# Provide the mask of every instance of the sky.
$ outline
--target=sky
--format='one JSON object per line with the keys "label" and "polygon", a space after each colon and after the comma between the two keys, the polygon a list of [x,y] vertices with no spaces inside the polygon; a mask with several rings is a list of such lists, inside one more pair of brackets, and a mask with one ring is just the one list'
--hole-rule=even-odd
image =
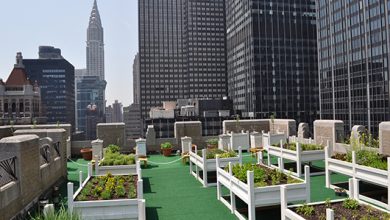
{"label": "sky", "polygon": [[[75,69],[86,68],[86,33],[90,14],[93,4],[93,0],[5,0],[0,2],[0,77],[5,81],[12,70],[17,52],[22,52],[24,59],[38,59],[38,46],[43,45],[49,45],[62,49],[62,56],[74,65]],[[105,50],[105,76],[107,83],[106,93],[107,105],[112,103],[117,99],[125,106],[131,104],[133,99],[132,80],[132,67],[134,57],[138,50],[138,11],[137,0],[97,0],[99,10],[104,30]]]}

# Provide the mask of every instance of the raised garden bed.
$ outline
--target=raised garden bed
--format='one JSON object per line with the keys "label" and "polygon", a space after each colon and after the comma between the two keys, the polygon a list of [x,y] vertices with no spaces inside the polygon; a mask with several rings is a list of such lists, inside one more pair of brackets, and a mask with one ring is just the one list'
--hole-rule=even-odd
{"label": "raised garden bed", "polygon": [[[354,195],[350,195],[350,198],[338,200],[328,200],[321,202],[298,205],[287,206],[286,195],[287,197],[287,192],[285,187],[281,187],[281,209],[282,219],[299,220],[315,220],[319,219],[326,220],[342,219],[355,220],[367,220],[372,219],[385,220],[390,218],[390,215],[388,211],[378,208],[357,199],[355,199],[356,194]],[[353,192],[353,185],[351,184],[350,185]],[[352,184],[353,180],[351,178],[350,181]]]}
{"label": "raised garden bed", "polygon": [[284,143],[286,143],[286,139],[287,139],[286,135],[284,133],[278,134],[274,134],[269,132],[267,133],[263,133],[262,136],[263,140],[262,138],[263,147],[266,149],[270,146],[274,144],[279,144],[281,140]]}
{"label": "raised garden bed", "polygon": [[312,144],[302,144],[297,142],[295,143],[280,143],[278,146],[277,144],[273,146],[271,145],[267,147],[268,159],[268,166],[273,166],[271,163],[271,155],[282,159],[282,164],[285,159],[292,161],[296,163],[296,172],[292,172],[299,177],[302,175],[302,164],[306,162],[311,162],[320,160],[324,160],[325,156],[324,147],[320,145]]}
{"label": "raised garden bed", "polygon": [[[208,180],[208,172],[216,172],[216,156],[218,155],[220,158],[220,166],[223,167],[228,166],[229,162],[238,163],[242,164],[242,153],[240,148],[238,154],[233,151],[224,151],[217,149],[203,149],[202,151],[198,151],[196,146],[194,151],[189,151],[190,162],[189,160],[190,168],[190,173],[206,187],[216,185],[216,183],[210,183]],[[193,170],[193,166],[195,166],[195,171]]]}
{"label": "raised garden bed", "polygon": [[[227,206],[239,219],[247,219],[236,209],[236,196],[248,205],[248,219],[252,220],[256,219],[255,208],[260,207],[272,206],[280,204],[280,187],[285,186],[288,192],[287,202],[305,201],[310,202],[310,174],[309,167],[305,165],[305,180],[302,180],[294,176],[288,174],[282,173],[282,170],[269,167],[262,164],[254,165],[233,165],[230,162],[228,167],[224,169],[219,166],[220,159],[217,159],[217,199]],[[222,186],[226,187],[230,192],[230,202],[225,199],[222,195]]]}
{"label": "raised garden bed", "polygon": [[114,152],[116,153],[106,153],[104,157],[95,167],[96,175],[104,175],[108,173],[110,173],[114,175],[124,175],[135,174],[137,173],[137,169],[141,169],[136,165],[136,156],[133,154],[127,155],[121,154],[118,152]]}
{"label": "raised garden bed", "polygon": [[143,198],[143,183],[140,173],[135,175],[112,175],[112,174],[92,176],[92,166],[90,162],[88,170],[88,176],[85,181],[82,182],[82,173],[80,173],[80,186],[74,194],[73,183],[68,183],[68,208],[69,212],[74,212],[79,213],[82,219],[141,219],[141,220],[145,219],[145,201]]}
{"label": "raised garden bed", "polygon": [[[370,183],[387,188],[387,197],[390,198],[390,164],[390,156],[387,160],[387,169],[384,170],[385,166],[385,162],[381,160],[382,161],[375,161],[375,157],[371,155],[377,153],[373,152],[367,155],[367,154],[361,151],[357,154],[354,150],[349,155],[335,154],[333,159],[326,148],[325,153],[325,164],[326,172],[325,170],[326,187],[331,188],[336,188],[336,186],[331,185],[331,172],[333,172],[341,174]],[[390,200],[388,199],[387,203],[382,202],[365,196],[360,195],[360,199],[374,204],[385,208],[390,210]],[[372,167],[371,166],[379,167],[380,169]],[[365,164],[367,165],[360,165]]]}

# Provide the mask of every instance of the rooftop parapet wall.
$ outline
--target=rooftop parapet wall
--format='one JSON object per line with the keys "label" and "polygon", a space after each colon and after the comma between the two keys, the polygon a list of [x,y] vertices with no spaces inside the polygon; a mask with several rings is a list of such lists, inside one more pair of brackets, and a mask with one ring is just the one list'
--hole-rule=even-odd
{"label": "rooftop parapet wall", "polygon": [[175,122],[174,127],[174,136],[176,140],[176,143],[179,144],[181,143],[181,138],[186,136],[191,137],[194,144],[199,145],[204,145],[205,143],[202,137],[202,123],[199,121],[186,121],[182,122]]}
{"label": "rooftop parapet wall", "polygon": [[282,132],[289,136],[296,135],[296,121],[291,119],[273,119],[273,123],[271,119],[252,119],[248,120],[227,120],[223,121],[223,133],[231,132],[238,133],[242,131],[242,130],[252,132],[257,132],[261,133],[262,131],[267,132],[271,131],[274,132]]}
{"label": "rooftop parapet wall", "polygon": [[[42,129],[36,128],[38,129],[24,129],[16,130],[13,135],[23,135],[32,134],[36,135],[40,138],[44,138],[49,137],[52,141],[55,144],[59,142],[60,144],[60,149],[59,147],[61,158],[61,172],[63,177],[66,178],[67,176],[67,157],[64,155],[67,155],[67,138],[68,138],[66,130],[61,128],[47,129]],[[56,176],[55,179],[57,179]]]}
{"label": "rooftop parapet wall", "polygon": [[123,151],[127,151],[130,150],[125,148],[129,146],[125,146],[126,141],[125,128],[125,123],[98,123],[97,126],[97,139],[103,140],[103,146],[104,148],[111,144],[114,144],[120,146]]}
{"label": "rooftop parapet wall", "polygon": [[339,120],[317,120],[313,122],[314,126],[314,139],[317,144],[326,145],[329,140],[329,148],[330,154],[333,154],[333,149],[336,143],[340,143],[344,141],[344,125],[343,121]]}
{"label": "rooftop parapet wall", "polygon": [[390,122],[381,122],[379,125],[379,138],[378,136],[379,142],[379,152],[384,155],[389,156],[390,156]]}
{"label": "rooftop parapet wall", "polygon": [[11,126],[11,125],[4,126],[0,126],[0,139],[6,137],[12,136],[14,131],[18,130],[33,129],[57,129],[61,128],[65,130],[66,132],[67,137],[71,137],[71,124],[45,124],[43,125],[15,125]]}
{"label": "rooftop parapet wall", "polygon": [[223,133],[231,132],[238,133],[242,131],[242,130],[247,131],[253,132],[254,131],[259,132],[259,133],[263,131],[266,132],[270,131],[270,123],[269,119],[255,119],[251,120],[224,120],[223,123]]}
{"label": "rooftop parapet wall", "polygon": [[[19,136],[16,136],[4,138],[0,140],[0,159],[4,159],[9,157],[16,156],[16,175],[18,180],[10,183],[2,187],[0,191],[0,214],[0,220],[10,219],[31,202],[38,197],[42,191],[40,183],[40,169],[39,146],[39,137],[35,135],[23,135]],[[7,185],[15,183],[17,186],[4,189]],[[9,193],[12,189],[15,193]]]}
{"label": "rooftop parapet wall", "polygon": [[[40,139],[38,135],[32,134],[21,134],[33,131],[29,129],[24,131],[22,130],[18,131],[19,135],[7,137],[0,140],[0,160],[4,160],[11,157],[15,157],[15,166],[16,180],[11,181],[0,187],[0,220],[10,219],[19,213],[24,212],[35,203],[38,201],[41,195],[52,189],[53,185],[66,178],[66,147],[58,153],[56,147],[53,143],[53,139],[58,140],[66,138],[66,133],[64,129],[48,129],[53,131],[38,129],[34,131],[43,137],[46,132],[47,136]],[[6,172],[6,175],[9,176],[10,172]],[[52,138],[46,137],[52,135]]]}

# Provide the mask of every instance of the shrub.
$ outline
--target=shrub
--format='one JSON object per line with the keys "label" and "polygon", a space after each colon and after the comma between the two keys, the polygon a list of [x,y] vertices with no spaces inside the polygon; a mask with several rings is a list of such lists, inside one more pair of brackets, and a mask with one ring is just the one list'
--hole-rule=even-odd
{"label": "shrub", "polygon": [[314,214],[314,210],[315,211],[313,206],[310,206],[305,203],[306,204],[304,204],[296,209],[297,213],[304,216],[310,216]]}
{"label": "shrub", "polygon": [[[220,158],[224,158],[235,157],[237,156],[237,153],[233,151],[225,151],[218,149],[206,149],[206,159],[212,159],[216,158],[216,155],[219,155]],[[200,150],[196,153],[200,156],[202,156],[202,151]]]}
{"label": "shrub", "polygon": [[111,191],[107,189],[105,190],[101,193],[101,196],[103,200],[107,200],[111,199]]}
{"label": "shrub", "polygon": [[357,200],[352,199],[348,198],[349,199],[344,200],[343,205],[344,208],[348,209],[355,210],[359,208],[359,204]]}
{"label": "shrub", "polygon": [[120,147],[116,145],[111,144],[111,145],[108,146],[107,148],[108,148],[106,152],[107,153],[119,153],[120,149]]}
{"label": "shrub", "polygon": [[58,211],[53,212],[49,212],[46,216],[42,214],[35,217],[30,216],[32,220],[81,220],[81,216],[77,213],[76,212],[70,213],[68,211],[65,207],[62,206]]}
{"label": "shrub", "polygon": [[[362,149],[364,150],[359,150],[355,151],[356,155],[356,163],[362,165],[371,167],[384,170],[387,170],[387,160],[377,153],[373,151]],[[346,156],[346,161],[351,162],[352,162],[352,152],[348,152]]]}
{"label": "shrub", "polygon": [[104,158],[101,163],[102,166],[122,165],[131,165],[136,163],[136,157],[134,154],[124,155],[126,154],[114,153],[107,153],[106,151],[106,154]]}
{"label": "shrub", "polygon": [[[278,171],[279,170],[270,169],[256,165],[249,164],[239,165],[241,164],[236,164],[232,166],[232,172],[235,177],[241,181],[245,183],[247,183],[247,171],[253,171],[254,173],[254,182],[257,187],[269,185],[277,185],[283,183],[289,183],[288,176]],[[294,180],[290,180],[290,183],[297,183],[302,182],[294,178]],[[229,167],[226,167],[225,170],[228,171]]]}
{"label": "shrub", "polygon": [[161,146],[161,149],[171,149],[172,148],[172,144],[170,142],[166,142],[164,143],[163,143],[159,146]]}
{"label": "shrub", "polygon": [[208,144],[213,145],[217,145],[218,143],[218,139],[214,138],[210,139],[209,139],[205,142]]}

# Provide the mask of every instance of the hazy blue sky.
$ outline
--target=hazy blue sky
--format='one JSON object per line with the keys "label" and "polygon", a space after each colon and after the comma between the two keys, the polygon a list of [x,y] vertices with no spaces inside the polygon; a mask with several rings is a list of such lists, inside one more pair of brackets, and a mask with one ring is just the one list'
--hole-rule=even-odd
{"label": "hazy blue sky", "polygon": [[[16,52],[21,51],[24,58],[38,58],[38,46],[43,45],[50,45],[61,49],[63,57],[73,64],[77,69],[86,67],[86,31],[90,14],[93,4],[93,0],[8,0],[0,2],[0,78],[6,80],[13,67]],[[105,46],[105,75],[107,83],[106,96],[109,105],[116,99],[128,106],[132,101],[132,67],[133,59],[138,49],[138,17],[137,0],[98,0],[98,6],[104,28]]]}

